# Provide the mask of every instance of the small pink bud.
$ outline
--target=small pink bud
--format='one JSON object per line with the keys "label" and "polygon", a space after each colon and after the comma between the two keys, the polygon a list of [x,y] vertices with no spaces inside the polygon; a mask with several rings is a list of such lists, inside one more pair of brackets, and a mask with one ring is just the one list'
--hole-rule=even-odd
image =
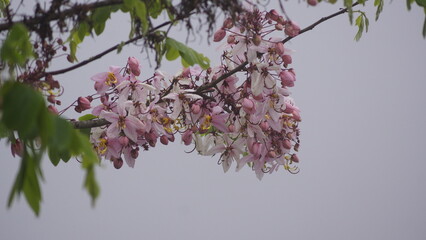
{"label": "small pink bud", "polygon": [[120,169],[123,165],[123,160],[120,158],[113,158],[113,164],[116,169]]}
{"label": "small pink bud", "polygon": [[274,9],[273,9],[269,11],[269,15],[270,19],[275,20],[273,21],[278,21],[280,16],[276,10]]}
{"label": "small pink bud", "polygon": [[234,132],[235,130],[235,126],[232,124],[231,123],[228,127],[228,131],[230,132]]}
{"label": "small pink bud", "polygon": [[311,6],[316,6],[318,3],[318,1],[316,0],[308,0],[307,3]]}
{"label": "small pink bud", "polygon": [[54,95],[49,95],[47,98],[48,102],[52,103],[53,104],[57,103],[56,102],[56,99]]}
{"label": "small pink bud", "polygon": [[284,29],[283,25],[279,23],[278,22],[275,26],[275,29],[280,31]]}
{"label": "small pink bud", "polygon": [[182,141],[183,141],[185,145],[190,145],[191,143],[193,138],[192,133],[194,133],[190,130],[187,130],[187,132],[186,130],[182,136]]}
{"label": "small pink bud", "polygon": [[160,142],[164,145],[168,145],[169,141],[166,135],[162,135],[160,138]]}
{"label": "small pink bud", "polygon": [[284,44],[282,42],[278,42],[277,44],[276,42],[275,50],[276,48],[276,53],[281,56],[282,55],[284,54]]}
{"label": "small pink bud", "polygon": [[253,113],[254,109],[255,106],[253,101],[247,98],[244,98],[242,102],[242,106],[244,111],[247,113]]}
{"label": "small pink bud", "polygon": [[290,21],[285,24],[285,34],[286,34],[291,37],[294,37],[298,35],[300,31],[300,27],[294,22],[292,21]]}
{"label": "small pink bud", "polygon": [[283,147],[286,149],[291,149],[292,145],[290,140],[286,139],[282,142]]}
{"label": "small pink bud", "polygon": [[79,97],[77,101],[78,103],[79,108],[80,106],[81,111],[83,111],[91,108],[91,103],[87,98],[83,97]]}
{"label": "small pink bud", "polygon": [[48,111],[49,111],[54,114],[58,115],[58,111],[55,106],[51,105],[48,106]]}
{"label": "small pink bud", "polygon": [[296,108],[295,111],[294,109],[292,113],[292,117],[295,121],[299,121],[299,122],[301,121],[301,117],[299,112]]}
{"label": "small pink bud", "polygon": [[268,157],[272,158],[276,158],[276,156],[277,156],[275,151],[271,150],[270,150],[267,155],[268,155]]}
{"label": "small pink bud", "polygon": [[139,76],[140,74],[140,68],[139,61],[134,57],[129,57],[127,62],[129,66],[130,71],[136,76]]}
{"label": "small pink bud", "polygon": [[222,29],[220,29],[215,32],[213,41],[215,42],[219,42],[220,41],[226,36],[226,32],[225,30],[221,28]]}
{"label": "small pink bud", "polygon": [[235,36],[234,35],[230,35],[229,37],[228,35],[227,42],[229,44],[234,44],[235,42]]}
{"label": "small pink bud", "polygon": [[223,28],[228,29],[232,28],[234,26],[232,18],[228,18],[230,17],[226,18],[223,24]]}
{"label": "small pink bud", "polygon": [[191,106],[191,110],[193,114],[197,114],[200,113],[201,109],[200,105],[196,104],[194,104]]}
{"label": "small pink bud", "polygon": [[288,103],[286,103],[286,108],[284,109],[284,113],[290,114],[291,112],[292,114],[295,109],[294,106]]}
{"label": "small pink bud", "polygon": [[292,57],[289,55],[282,55],[281,57],[283,61],[285,66],[286,66],[292,63]]}
{"label": "small pink bud", "polygon": [[128,137],[124,136],[120,136],[118,140],[119,140],[119,143],[123,146],[127,146],[129,144],[129,140]]}
{"label": "small pink bud", "polygon": [[267,131],[269,129],[269,125],[268,122],[264,121],[260,124],[260,128],[264,131]]}
{"label": "small pink bud", "polygon": [[299,163],[299,159],[297,155],[296,154],[292,154],[291,157],[291,161],[298,163]]}
{"label": "small pink bud", "polygon": [[168,138],[170,142],[174,142],[175,141],[175,137],[172,133],[172,135],[168,135]]}
{"label": "small pink bud", "polygon": [[286,87],[293,87],[294,85],[295,79],[296,81],[294,73],[290,71],[284,70],[285,71],[281,71],[279,75],[281,80],[282,85]]}

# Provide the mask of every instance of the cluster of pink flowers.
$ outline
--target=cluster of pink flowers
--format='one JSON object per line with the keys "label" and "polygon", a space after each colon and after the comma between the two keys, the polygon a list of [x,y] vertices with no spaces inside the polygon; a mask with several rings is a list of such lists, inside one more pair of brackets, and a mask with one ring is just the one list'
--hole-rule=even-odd
{"label": "cluster of pink flowers", "polygon": [[[147,150],[159,143],[166,145],[178,135],[185,145],[195,144],[195,149],[202,155],[216,155],[225,172],[234,164],[238,170],[247,165],[254,171],[260,180],[265,173],[271,173],[281,166],[292,173],[299,171],[295,165],[299,160],[296,154],[299,146],[299,133],[300,111],[290,96],[289,88],[294,86],[296,78],[294,70],[288,67],[292,61],[289,50],[284,47],[283,40],[285,36],[296,36],[301,29],[293,22],[287,21],[275,11],[264,12],[254,9],[239,16],[237,20],[225,19],[223,26],[214,34],[214,41],[219,42],[226,38],[220,66],[203,70],[197,66],[184,69],[175,76],[169,77],[159,71],[148,79],[140,80],[141,72],[137,58],[130,57],[125,68],[110,67],[108,72],[99,73],[92,77],[101,104],[92,110],[93,114],[110,122],[108,126],[91,129],[91,140],[98,154],[112,161],[117,169],[123,165],[123,157],[128,166],[133,167],[141,149]],[[246,66],[236,74],[227,74],[241,64]],[[82,109],[85,102],[81,101]]]}

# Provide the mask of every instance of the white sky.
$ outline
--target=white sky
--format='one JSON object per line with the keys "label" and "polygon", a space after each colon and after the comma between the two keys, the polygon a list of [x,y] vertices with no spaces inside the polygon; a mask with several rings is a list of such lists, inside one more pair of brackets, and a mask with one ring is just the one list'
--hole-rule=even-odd
{"label": "white sky", "polygon": [[[426,205],[426,149],[425,145],[426,127],[426,67],[426,42],[421,35],[424,14],[421,9],[406,10],[404,0],[387,4],[378,22],[374,22],[374,8],[366,7],[371,23],[369,33],[365,34],[360,42],[352,41],[357,29],[349,25],[347,16],[337,17],[300,36],[286,46],[295,50],[293,61],[297,76],[296,86],[293,90],[293,96],[302,111],[300,162],[301,173],[292,176],[283,170],[267,176],[261,181],[247,168],[237,173],[233,171],[224,174],[215,157],[211,158],[183,153],[192,149],[179,144],[157,148],[141,153],[134,169],[124,168],[117,170],[107,162],[96,171],[102,192],[95,208],[91,208],[89,197],[82,188],[83,172],[75,160],[54,168],[46,158],[43,164],[45,182],[42,187],[44,197],[40,217],[36,218],[22,197],[10,210],[6,208],[7,198],[19,165],[19,160],[12,158],[9,149],[1,141],[0,156],[3,164],[0,170],[0,239],[206,239],[399,239],[426,239]],[[92,75],[106,70],[109,65],[124,65],[128,56],[135,56],[141,60],[146,57],[134,47],[124,49],[121,55],[112,54],[75,72],[60,77],[67,92],[63,99],[65,103],[93,92]],[[128,34],[128,18],[114,17],[105,38],[84,45],[78,54],[82,60],[126,38]],[[303,27],[338,10],[338,6],[323,4],[313,8],[295,2],[285,2],[287,13]],[[190,43],[191,47],[206,54],[214,63],[219,56],[215,45],[207,46],[204,38]],[[163,69],[172,73],[178,66],[178,61],[165,64]],[[184,31],[176,31],[174,38],[185,39]],[[153,72],[145,62],[141,74]]]}

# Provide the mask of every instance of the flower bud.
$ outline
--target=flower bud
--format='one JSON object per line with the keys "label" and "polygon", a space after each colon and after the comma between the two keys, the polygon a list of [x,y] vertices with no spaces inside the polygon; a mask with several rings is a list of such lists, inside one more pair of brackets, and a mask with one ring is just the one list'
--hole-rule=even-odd
{"label": "flower bud", "polygon": [[295,111],[294,109],[292,113],[292,117],[295,121],[299,121],[299,122],[301,121],[301,117],[299,112],[296,108]]}
{"label": "flower bud", "polygon": [[282,24],[278,23],[275,25],[275,29],[279,31],[283,30],[284,28]]}
{"label": "flower bud", "polygon": [[228,127],[228,131],[230,132],[234,132],[235,130],[235,126],[232,124],[231,123]]}
{"label": "flower bud", "polygon": [[129,144],[129,140],[128,137],[124,136],[121,136],[118,138],[119,142],[123,147],[128,145]]}
{"label": "flower bud", "polygon": [[197,114],[200,113],[201,109],[200,105],[196,104],[194,104],[191,106],[191,110],[193,114]]}
{"label": "flower bud", "polygon": [[254,45],[259,46],[262,40],[261,36],[259,35],[255,35],[252,40],[252,41]]}
{"label": "flower bud", "polygon": [[91,104],[89,100],[87,98],[83,97],[79,97],[77,101],[78,103],[79,108],[80,106],[81,111],[83,111],[91,108]]}
{"label": "flower bud", "polygon": [[267,156],[271,158],[276,158],[276,156],[277,156],[275,151],[274,150],[270,150],[270,152],[269,150]]}
{"label": "flower bud", "polygon": [[162,135],[160,138],[160,142],[164,145],[168,145],[169,141],[166,135]]}
{"label": "flower bud", "polygon": [[260,125],[260,127],[263,131],[267,131],[269,129],[269,125],[267,121],[263,121]]}
{"label": "flower bud", "polygon": [[242,102],[242,106],[244,111],[249,114],[254,112],[254,108],[255,106],[253,100],[246,98],[244,98]]}
{"label": "flower bud", "polygon": [[223,28],[225,29],[229,29],[233,27],[234,25],[232,18],[228,18],[230,17],[226,18],[223,24]]}
{"label": "flower bud", "polygon": [[281,71],[279,75],[281,80],[282,85],[286,87],[293,87],[294,85],[295,79],[296,81],[294,73],[290,71],[284,70],[285,71]]}
{"label": "flower bud", "polygon": [[286,139],[283,141],[282,142],[282,146],[286,149],[291,149],[292,145],[290,140]]}
{"label": "flower bud", "polygon": [[140,68],[139,61],[134,57],[129,57],[127,62],[129,66],[130,71],[136,76],[139,76],[140,74]]}
{"label": "flower bud", "polygon": [[268,16],[269,14],[269,18],[275,21],[278,21],[280,16],[276,10],[275,9],[271,9],[273,10],[270,10]]}
{"label": "flower bud", "polygon": [[234,44],[235,42],[235,36],[234,35],[230,35],[229,37],[228,35],[227,42],[229,44]]}
{"label": "flower bud", "polygon": [[291,161],[298,163],[299,163],[299,159],[297,155],[296,154],[292,154],[291,157]]}
{"label": "flower bud", "polygon": [[113,158],[113,164],[116,169],[120,169],[123,165],[123,160],[120,158]]}
{"label": "flower bud", "polygon": [[294,37],[298,35],[300,31],[300,28],[295,22],[291,21],[290,21],[285,24],[285,31],[284,29],[285,34],[291,37]]}
{"label": "flower bud", "polygon": [[47,98],[48,102],[52,103],[53,104],[57,103],[56,102],[56,99],[54,95],[49,95]]}
{"label": "flower bud", "polygon": [[275,49],[277,54],[281,56],[282,55],[284,54],[284,44],[282,42],[278,42],[277,44],[276,42]]}
{"label": "flower bud", "polygon": [[294,109],[295,110],[294,106],[288,103],[285,103],[286,107],[284,110],[284,113],[290,114],[293,113]]}
{"label": "flower bud", "polygon": [[285,66],[286,66],[292,63],[292,57],[289,55],[282,55],[281,57],[283,61]]}
{"label": "flower bud", "polygon": [[316,6],[318,4],[318,0],[308,0],[307,3],[311,6]]}
{"label": "flower bud", "polygon": [[171,135],[168,135],[168,138],[170,142],[174,142],[175,141],[175,137],[172,133]]}
{"label": "flower bud", "polygon": [[222,29],[220,29],[215,32],[213,41],[215,42],[219,42],[220,41],[226,36],[226,32],[225,30],[221,28]]}
{"label": "flower bud", "polygon": [[192,131],[191,130],[187,130],[187,132],[186,130],[182,136],[182,141],[183,141],[185,145],[190,145],[192,141],[193,137],[192,135]]}

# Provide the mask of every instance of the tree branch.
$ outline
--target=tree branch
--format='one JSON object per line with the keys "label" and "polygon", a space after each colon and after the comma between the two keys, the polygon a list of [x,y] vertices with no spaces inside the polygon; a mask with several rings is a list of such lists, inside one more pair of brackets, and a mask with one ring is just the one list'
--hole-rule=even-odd
{"label": "tree branch", "polygon": [[[245,61],[229,72],[224,74],[215,80],[210,83],[200,86],[196,91],[196,93],[201,93],[206,90],[214,86],[228,77],[245,68],[249,61]],[[311,30],[320,24],[330,19],[345,13],[348,11],[348,8],[344,8],[337,12],[328,16],[324,17],[300,31],[298,35],[294,37],[288,37],[283,40],[283,44],[284,43],[304,33]],[[75,121],[71,122],[75,128],[86,128],[99,127],[110,123],[104,119],[94,119],[96,120],[79,121]],[[351,6],[353,7],[359,5],[358,1]]]}
{"label": "tree branch", "polygon": [[10,22],[0,24],[0,32],[10,29],[13,25],[17,23],[21,23],[25,25],[30,29],[41,22],[48,22],[57,20],[66,17],[75,16],[75,12],[86,12],[98,8],[102,7],[115,5],[123,3],[123,0],[106,0],[88,4],[76,4],[72,7],[63,11],[48,13],[44,15],[31,17],[26,16],[21,20],[13,22],[9,21]]}

